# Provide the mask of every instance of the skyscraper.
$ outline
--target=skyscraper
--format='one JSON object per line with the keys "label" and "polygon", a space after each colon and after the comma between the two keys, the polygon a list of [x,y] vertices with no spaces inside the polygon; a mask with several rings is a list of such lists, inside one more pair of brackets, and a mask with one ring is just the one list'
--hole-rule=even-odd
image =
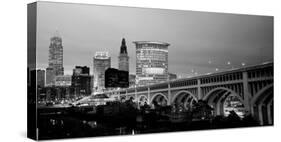
{"label": "skyscraper", "polygon": [[136,46],[136,85],[140,86],[145,85],[147,85],[157,83],[168,80],[168,47],[170,44],[162,42],[146,41],[135,41],[137,42],[133,42]]}
{"label": "skyscraper", "polygon": [[111,59],[108,54],[108,52],[96,52],[96,53],[93,59],[93,72],[94,78],[93,85],[93,91],[94,91],[98,92],[103,90],[105,87],[105,73],[106,69],[110,68],[111,66]]}
{"label": "skyscraper", "polygon": [[126,71],[130,72],[129,71],[129,57],[127,52],[127,48],[125,39],[123,37],[120,49],[120,53],[118,59],[119,57],[119,70]]}
{"label": "skyscraper", "polygon": [[49,85],[53,85],[54,83],[55,76],[62,75],[64,75],[63,60],[63,52],[62,39],[58,35],[54,35],[56,36],[51,37],[50,41],[49,52],[49,64],[47,69],[46,70],[46,76],[47,76],[46,80],[46,84]]}

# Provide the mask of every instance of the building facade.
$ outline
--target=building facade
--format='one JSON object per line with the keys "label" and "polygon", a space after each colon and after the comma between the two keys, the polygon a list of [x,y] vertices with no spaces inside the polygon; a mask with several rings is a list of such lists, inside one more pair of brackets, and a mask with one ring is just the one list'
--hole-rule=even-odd
{"label": "building facade", "polygon": [[77,66],[73,69],[72,82],[71,80],[71,85],[74,90],[74,94],[75,96],[79,96],[90,95],[91,93],[92,86],[91,85],[91,79],[92,79],[90,75],[90,68],[86,66]]}
{"label": "building facade", "polygon": [[106,89],[123,88],[128,88],[129,86],[129,72],[127,71],[120,70],[112,68],[108,68],[105,72],[105,87]]}
{"label": "building facade", "polygon": [[90,68],[86,66],[75,66],[75,68],[73,70],[73,75],[90,75]]}
{"label": "building facade", "polygon": [[45,70],[39,69],[37,71],[37,87],[44,88],[45,86]]}
{"label": "building facade", "polygon": [[107,52],[96,52],[96,53],[93,59],[93,79],[94,77],[93,86],[93,90],[94,92],[98,92],[102,91],[105,87],[105,70],[111,67],[111,59]]}
{"label": "building facade", "polygon": [[63,60],[63,53],[62,38],[58,36],[53,36],[50,40],[49,52],[48,67],[46,70],[47,77],[46,81],[46,85],[54,85],[54,82],[55,76],[64,75]]}
{"label": "building facade", "polygon": [[48,68],[50,67],[46,68],[46,86],[51,86],[55,84],[55,72],[53,68]]}
{"label": "building facade", "polygon": [[123,37],[120,49],[120,53],[118,59],[119,57],[119,65],[118,63],[119,67],[119,70],[126,71],[130,72],[129,71],[129,57],[127,52],[127,48],[125,39]]}
{"label": "building facade", "polygon": [[162,42],[146,41],[135,41],[137,42],[133,42],[136,46],[136,85],[139,86],[147,85],[161,82],[169,80],[168,79],[168,47],[170,44]]}
{"label": "building facade", "polygon": [[71,86],[71,75],[59,75],[55,77],[55,86],[58,87],[67,87]]}

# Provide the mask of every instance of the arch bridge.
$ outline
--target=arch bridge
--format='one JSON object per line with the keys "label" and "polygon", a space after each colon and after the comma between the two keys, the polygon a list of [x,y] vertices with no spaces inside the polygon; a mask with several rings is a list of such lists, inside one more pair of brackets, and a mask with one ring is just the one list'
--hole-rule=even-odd
{"label": "arch bridge", "polygon": [[247,112],[254,116],[259,121],[260,125],[273,124],[273,62],[258,65],[245,67],[216,73],[181,79],[174,80],[156,84],[131,88],[123,89],[116,91],[104,92],[108,95],[117,95],[120,97],[128,98],[132,97],[138,104],[145,103],[149,105],[153,103],[157,103],[161,105],[170,105],[180,103],[184,105],[187,108],[195,102],[199,100],[203,100],[213,107],[215,115],[222,115],[224,112],[224,104],[229,95],[234,96],[240,100],[244,106]]}

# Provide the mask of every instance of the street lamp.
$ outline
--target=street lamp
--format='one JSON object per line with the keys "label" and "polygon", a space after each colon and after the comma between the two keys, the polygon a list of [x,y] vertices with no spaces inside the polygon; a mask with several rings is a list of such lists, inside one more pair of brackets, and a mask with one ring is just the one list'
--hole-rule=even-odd
{"label": "street lamp", "polygon": [[229,61],[228,60],[227,65],[229,65],[231,68],[232,69],[235,67],[231,66],[231,62]]}

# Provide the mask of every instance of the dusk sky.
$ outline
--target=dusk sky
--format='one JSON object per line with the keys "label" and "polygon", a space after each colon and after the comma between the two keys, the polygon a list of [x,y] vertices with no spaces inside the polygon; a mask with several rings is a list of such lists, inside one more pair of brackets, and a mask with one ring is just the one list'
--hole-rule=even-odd
{"label": "dusk sky", "polygon": [[[50,38],[55,35],[56,29],[62,38],[64,63],[65,74],[72,74],[72,70],[76,65],[85,66],[89,66],[92,74],[93,66],[93,58],[96,51],[108,51],[111,57],[111,66],[118,69],[118,56],[120,49],[122,37],[126,39],[128,53],[130,58],[130,73],[135,73],[136,51],[133,41],[160,41],[170,43],[168,56],[169,64],[169,72],[184,76],[188,76],[195,73],[202,74],[214,72],[217,67],[221,71],[228,69],[242,67],[241,63],[248,65],[260,64],[260,63],[273,60],[273,17],[226,14],[188,11],[154,9],[138,8],[76,4],[53,3],[47,2],[38,2],[37,13],[37,64],[38,68],[47,68],[48,64],[48,51],[50,43]],[[231,64],[227,65],[228,60]]]}

